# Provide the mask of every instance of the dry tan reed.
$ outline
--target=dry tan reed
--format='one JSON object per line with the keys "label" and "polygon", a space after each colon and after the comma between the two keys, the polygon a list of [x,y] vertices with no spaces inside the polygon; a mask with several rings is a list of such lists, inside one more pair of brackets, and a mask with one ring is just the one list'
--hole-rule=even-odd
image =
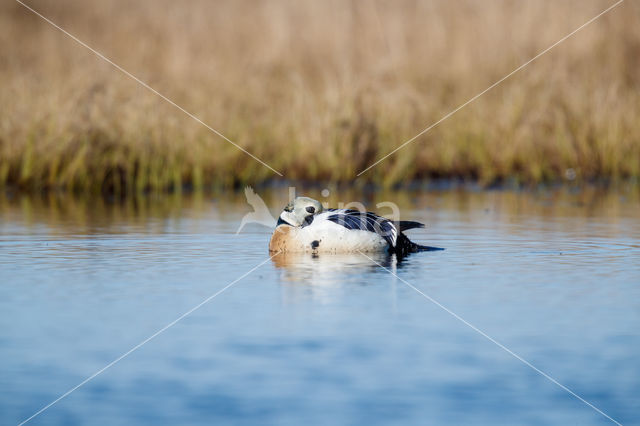
{"label": "dry tan reed", "polygon": [[[170,0],[107,1],[33,0],[27,3],[292,179],[348,182],[367,166],[612,4],[614,1],[521,1],[517,0],[459,1],[296,1],[290,0],[238,1]],[[77,44],[14,1],[0,5],[0,184],[34,189],[60,187],[91,191],[135,192],[262,182],[276,175]],[[475,179],[486,184],[508,180],[531,183],[574,178],[580,180],[637,178],[640,174],[640,5],[627,1],[358,179],[387,185],[434,177]]]}

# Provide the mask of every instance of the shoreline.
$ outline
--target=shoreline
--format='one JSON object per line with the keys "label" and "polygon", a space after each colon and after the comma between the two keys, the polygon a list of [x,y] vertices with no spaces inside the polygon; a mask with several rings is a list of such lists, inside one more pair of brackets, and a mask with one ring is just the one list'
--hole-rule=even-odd
{"label": "shoreline", "polygon": [[115,199],[130,199],[150,197],[159,197],[228,194],[241,194],[247,186],[257,191],[287,190],[292,187],[297,190],[319,192],[328,188],[331,192],[345,193],[376,194],[396,191],[401,192],[414,192],[431,193],[452,191],[473,192],[513,192],[534,193],[552,191],[567,191],[575,193],[590,190],[609,192],[640,190],[640,179],[634,177],[626,179],[604,179],[585,181],[555,181],[532,184],[518,183],[514,179],[485,185],[476,180],[468,180],[457,178],[448,178],[415,180],[402,184],[386,186],[372,182],[358,182],[352,183],[342,182],[276,179],[253,183],[240,183],[229,187],[223,186],[205,186],[196,188],[191,185],[183,185],[178,191],[171,188],[163,190],[147,190],[134,192],[84,191],[60,187],[26,188],[15,185],[6,185],[0,189],[3,199],[24,196],[43,196],[56,195],[78,197]]}

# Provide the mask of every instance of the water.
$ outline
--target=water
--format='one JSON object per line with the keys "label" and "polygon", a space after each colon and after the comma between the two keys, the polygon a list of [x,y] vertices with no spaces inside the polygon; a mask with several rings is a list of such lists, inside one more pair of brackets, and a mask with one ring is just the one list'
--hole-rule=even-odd
{"label": "water", "polygon": [[[415,254],[399,264],[386,256],[373,258],[389,270],[360,255],[283,256],[269,260],[266,248],[270,229],[251,224],[235,236],[241,217],[251,210],[241,194],[147,198],[118,203],[53,196],[46,198],[11,197],[0,200],[0,423],[16,425],[232,282],[236,282],[204,305],[31,420],[29,424],[329,424],[609,424],[609,420],[456,318],[456,314],[622,424],[640,423],[640,205],[637,188],[611,192],[555,190],[528,192],[491,191],[400,192],[372,195],[332,193],[332,201],[362,200],[371,208],[384,199],[400,204],[403,218],[427,222],[428,229],[410,231],[413,241],[445,247],[446,251]],[[286,189],[263,194],[274,213],[286,204]],[[307,193],[323,200],[318,191]]]}

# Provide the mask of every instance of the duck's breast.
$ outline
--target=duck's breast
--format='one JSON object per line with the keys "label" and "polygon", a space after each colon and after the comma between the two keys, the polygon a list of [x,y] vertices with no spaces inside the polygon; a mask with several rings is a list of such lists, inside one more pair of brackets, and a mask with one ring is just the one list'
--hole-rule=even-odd
{"label": "duck's breast", "polygon": [[295,239],[294,236],[296,228],[286,225],[278,225],[272,235],[269,244],[269,252],[276,252],[280,251],[285,252],[298,251],[294,249],[298,244]]}

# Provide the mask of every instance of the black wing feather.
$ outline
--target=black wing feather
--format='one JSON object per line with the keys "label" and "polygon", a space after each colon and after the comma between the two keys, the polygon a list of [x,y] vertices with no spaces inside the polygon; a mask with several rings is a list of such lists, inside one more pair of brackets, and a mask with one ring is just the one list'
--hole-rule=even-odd
{"label": "black wing feather", "polygon": [[346,210],[328,209],[328,211],[336,211],[336,214],[328,216],[327,219],[348,229],[363,230],[376,233],[382,236],[388,243],[390,247],[394,247],[396,242],[398,232],[394,223],[385,218],[379,216],[374,213],[368,212],[361,212],[357,210]]}

